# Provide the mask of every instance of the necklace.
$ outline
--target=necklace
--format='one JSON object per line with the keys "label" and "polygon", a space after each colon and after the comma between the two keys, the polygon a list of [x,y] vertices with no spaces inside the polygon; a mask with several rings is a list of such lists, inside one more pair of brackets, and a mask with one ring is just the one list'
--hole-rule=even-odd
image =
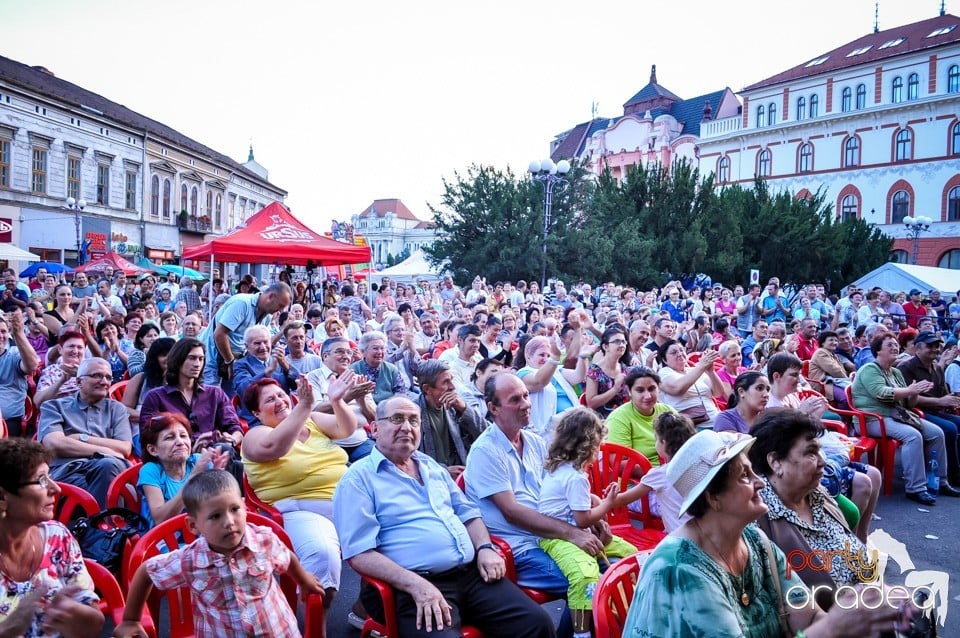
{"label": "necklace", "polygon": [[735,585],[740,585],[734,589],[740,588],[740,603],[745,607],[750,604],[750,598],[745,589],[745,580],[742,575],[738,577],[733,573],[737,570],[732,569],[732,564],[720,549],[708,535],[704,533],[698,521],[694,519],[696,525],[700,536],[708,541],[713,548],[719,555],[727,572],[732,578]]}
{"label": "necklace", "polygon": [[26,579],[28,579],[32,576],[36,559],[36,545],[35,540],[31,538],[31,552],[29,561],[26,565],[27,569],[25,570],[26,574],[25,578],[18,578],[17,576],[25,571],[21,568],[20,572],[15,572],[10,569],[7,564],[4,555],[0,552],[0,569],[14,581],[21,582]]}

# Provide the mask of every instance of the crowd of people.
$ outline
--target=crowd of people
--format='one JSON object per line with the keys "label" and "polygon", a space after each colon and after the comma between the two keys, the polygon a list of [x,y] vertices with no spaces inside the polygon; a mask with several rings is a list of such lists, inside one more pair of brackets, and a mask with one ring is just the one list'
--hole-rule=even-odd
{"label": "crowd of people", "polygon": [[[283,272],[273,283],[247,277],[230,286],[215,272],[200,288],[190,277],[77,273],[69,284],[41,270],[28,282],[6,270],[0,332],[0,407],[11,440],[38,438],[34,448],[0,448],[11,460],[0,476],[0,568],[9,605],[0,610],[0,634],[27,621],[20,609],[42,609],[28,583],[32,562],[22,529],[52,524],[46,503],[64,482],[86,489],[103,507],[111,481],[137,459],[144,515],[156,524],[186,510],[189,521],[207,508],[199,495],[213,494],[227,524],[243,530],[246,522],[229,513],[243,486],[281,514],[295,554],[276,564],[330,603],[339,588],[343,559],[359,572],[394,587],[402,635],[457,635],[461,624],[475,625],[490,635],[589,636],[593,593],[602,559],[630,555],[637,548],[611,535],[604,516],[613,507],[649,505],[670,533],[646,566],[627,624],[650,635],[715,634],[717,627],[752,627],[745,635],[774,635],[783,602],[769,582],[840,585],[857,583],[839,553],[826,573],[785,576],[784,552],[863,547],[883,481],[879,470],[850,456],[847,438],[824,433],[823,422],[856,407],[870,412],[863,435],[899,440],[907,497],[929,507],[941,496],[960,496],[960,363],[957,359],[960,304],[935,292],[846,289],[838,298],[814,283],[786,293],[775,276],[762,286],[683,285],[678,280],[647,292],[609,282],[601,286],[474,281],[462,289],[448,276],[437,281],[313,282]],[[613,486],[592,497],[585,472],[603,440],[635,449],[653,468],[622,493]],[[852,635],[895,618],[870,609],[842,609],[821,595],[806,614],[790,614],[790,630],[815,637],[827,625]],[[225,555],[270,545],[261,527],[228,537],[198,524],[206,553]],[[81,563],[55,599],[74,618],[94,616]],[[175,586],[168,559],[135,576],[134,609],[150,586]],[[558,627],[517,586],[567,598],[569,610]],[[384,613],[374,590],[364,587],[349,617],[353,624]],[[77,553],[65,528],[42,532],[44,552],[66,543],[71,557]],[[510,544],[517,577],[511,582],[490,535]],[[927,484],[930,454],[940,457],[940,487]],[[118,635],[136,635],[138,614],[131,612]],[[122,386],[122,401],[108,396]]]}

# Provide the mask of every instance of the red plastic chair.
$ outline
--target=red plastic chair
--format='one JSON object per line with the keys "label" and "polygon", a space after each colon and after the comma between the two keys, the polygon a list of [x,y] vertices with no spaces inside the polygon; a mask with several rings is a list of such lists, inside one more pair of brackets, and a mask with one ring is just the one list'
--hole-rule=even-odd
{"label": "red plastic chair", "polygon": [[94,497],[84,489],[65,482],[57,482],[60,492],[55,508],[55,519],[65,525],[75,518],[82,516],[90,517],[99,513],[102,509]]}
{"label": "red plastic chair", "polygon": [[593,613],[595,635],[607,638],[621,638],[628,610],[632,600],[641,569],[637,561],[637,556],[633,555],[620,560],[609,568],[601,577],[594,594]]}
{"label": "red plastic chair", "polygon": [[249,429],[249,425],[246,420],[241,417],[240,414],[241,401],[238,395],[234,395],[231,400],[234,408],[237,413],[237,417],[241,427],[243,434],[247,433]]}
{"label": "red plastic chair", "polygon": [[[84,562],[87,570],[91,577],[96,592],[100,598],[99,607],[106,618],[111,618],[115,627],[122,622],[125,603],[125,597],[116,579],[106,568],[94,561],[85,558]],[[145,609],[140,621],[149,638],[157,638],[156,628],[151,617]]]}
{"label": "red plastic chair", "polygon": [[[826,419],[821,419],[823,426],[846,436],[851,436],[855,441],[852,460],[860,460],[865,454],[869,456],[871,463],[875,465],[877,442],[873,439],[867,436],[850,435],[848,426],[841,421]],[[812,396],[819,396],[827,400],[822,394],[810,389],[805,389],[797,391],[798,399],[802,401]],[[841,409],[831,404],[829,409],[833,412],[851,419],[855,416],[853,412]],[[865,430],[865,420],[860,429]]]}
{"label": "red plastic chair", "polygon": [[108,397],[114,400],[122,402],[125,391],[130,379],[124,379],[110,386]]}
{"label": "red plastic chair", "polygon": [[281,513],[274,507],[266,503],[259,498],[249,483],[247,476],[244,473],[243,480],[243,486],[245,502],[249,511],[257,513],[269,518],[282,527],[283,525],[283,518]]}
{"label": "red plastic chair", "polygon": [[[873,462],[880,470],[883,477],[884,489],[884,495],[893,495],[893,480],[895,468],[895,453],[901,442],[887,436],[884,417],[878,414],[857,409],[853,401],[852,386],[847,386],[845,390],[847,401],[851,409],[849,412],[835,409],[833,411],[843,414],[849,414],[858,420],[861,434],[875,441],[876,445]],[[866,422],[868,418],[875,419],[879,422],[880,437],[874,437],[867,434]]]}
{"label": "red plastic chair", "polygon": [[[587,469],[592,493],[602,498],[604,489],[611,483],[617,483],[623,492],[627,489],[652,467],[648,459],[637,451],[627,447],[604,441],[600,448],[600,458],[592,463]],[[640,550],[653,549],[666,535],[663,531],[662,521],[651,513],[649,499],[645,497],[641,499],[643,514],[639,517],[643,524],[643,529],[638,529],[631,523],[630,512],[626,507],[612,508],[606,517],[612,532],[636,546]]]}
{"label": "red plastic chair", "polygon": [[[182,543],[191,543],[196,537],[186,526],[186,514],[180,514],[159,524],[142,537],[133,550],[127,572],[131,580],[141,564],[149,558],[159,555],[169,548],[178,547]],[[188,638],[194,635],[190,591],[186,588],[163,592],[152,590],[147,605],[155,625],[160,625],[160,603],[164,598],[168,603],[169,631],[166,635],[172,638]],[[303,634],[304,638],[318,638],[323,635],[324,617],[322,596],[311,594],[306,597],[305,628]],[[248,523],[269,527],[292,552],[292,543],[283,528],[270,519],[250,511],[247,516]],[[280,576],[280,585],[289,604],[296,611],[298,603],[296,582],[288,572]]]}
{"label": "red plastic chair", "polygon": [[[140,514],[142,510],[143,499],[137,484],[142,463],[137,463],[127,468],[114,478],[108,489],[106,500],[108,508],[124,508],[136,513]],[[139,539],[139,535],[128,540],[124,548],[120,574],[121,580],[126,581],[129,576],[127,570],[134,545]]]}
{"label": "red plastic chair", "polygon": [[[396,619],[396,609],[393,589],[390,585],[380,580],[360,574],[362,580],[376,589],[381,598],[384,612],[385,623],[379,623],[371,617],[366,618],[360,634],[361,638],[368,638],[375,635],[385,638],[401,638]],[[463,638],[482,638],[483,634],[475,627],[463,626],[462,631]]]}

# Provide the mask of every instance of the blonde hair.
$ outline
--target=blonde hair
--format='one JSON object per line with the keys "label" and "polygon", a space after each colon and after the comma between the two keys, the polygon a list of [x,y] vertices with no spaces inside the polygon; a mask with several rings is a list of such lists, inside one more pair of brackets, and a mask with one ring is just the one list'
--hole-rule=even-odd
{"label": "blonde hair", "polygon": [[544,464],[545,470],[552,472],[565,463],[570,462],[577,471],[582,471],[585,466],[596,459],[600,444],[606,433],[606,427],[603,422],[593,410],[579,406],[565,411],[555,428],[554,437]]}

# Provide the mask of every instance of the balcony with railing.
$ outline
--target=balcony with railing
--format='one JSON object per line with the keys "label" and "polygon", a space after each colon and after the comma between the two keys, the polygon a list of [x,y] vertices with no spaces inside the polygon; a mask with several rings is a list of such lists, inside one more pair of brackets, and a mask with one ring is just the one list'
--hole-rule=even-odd
{"label": "balcony with railing", "polygon": [[740,131],[742,125],[742,115],[700,123],[700,140],[719,137]]}
{"label": "balcony with railing", "polygon": [[177,217],[177,225],[180,230],[202,234],[210,232],[212,228],[211,220],[207,217],[196,217],[188,215],[181,215]]}

